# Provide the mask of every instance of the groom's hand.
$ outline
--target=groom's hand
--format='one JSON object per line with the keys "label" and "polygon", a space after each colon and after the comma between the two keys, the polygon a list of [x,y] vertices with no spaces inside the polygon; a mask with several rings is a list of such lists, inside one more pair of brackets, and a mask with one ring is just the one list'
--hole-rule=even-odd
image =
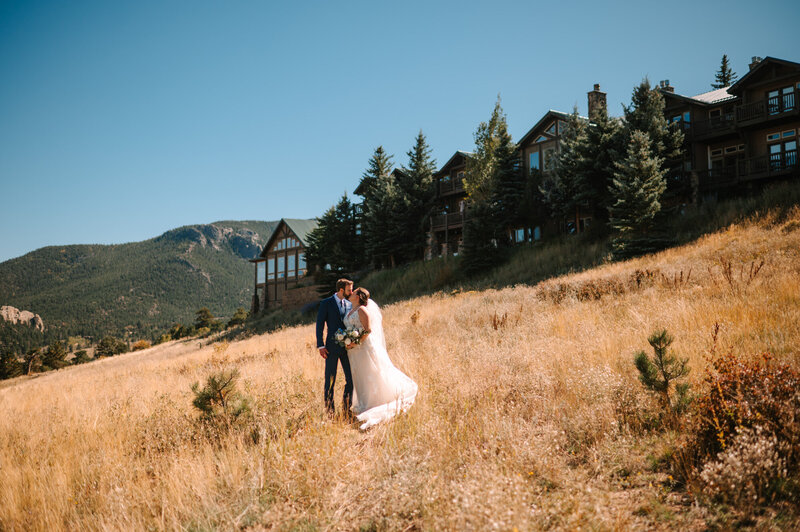
{"label": "groom's hand", "polygon": [[326,347],[322,347],[320,348],[319,349],[319,353],[320,355],[323,359],[327,359],[328,353],[328,351]]}

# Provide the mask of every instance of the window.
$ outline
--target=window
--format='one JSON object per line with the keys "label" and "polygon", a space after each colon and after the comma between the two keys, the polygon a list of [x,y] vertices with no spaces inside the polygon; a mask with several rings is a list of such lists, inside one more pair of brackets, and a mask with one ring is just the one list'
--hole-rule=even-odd
{"label": "window", "polygon": [[463,179],[465,177],[465,173],[464,171],[460,171],[457,173],[457,177],[460,179]]}
{"label": "window", "polygon": [[795,109],[795,96],[793,87],[789,86],[782,89],[782,110],[786,111],[787,110]]}
{"label": "window", "polygon": [[287,258],[287,270],[288,272],[287,277],[294,277],[296,276],[295,267],[295,256],[292,252]]}
{"label": "window", "polygon": [[547,128],[546,133],[553,135],[556,135],[556,125],[557,124],[553,123]]}
{"label": "window", "polygon": [[683,113],[683,118],[684,122],[689,123],[691,122],[691,115],[690,111],[687,111]]}
{"label": "window", "polygon": [[778,114],[780,111],[780,106],[779,91],[777,90],[767,92],[767,108],[768,114]]}
{"label": "window", "polygon": [[525,242],[525,229],[521,228],[515,230],[514,238],[516,243],[521,243]]}
{"label": "window", "polygon": [[776,133],[772,134],[768,134],[767,137],[767,141],[770,141],[779,140],[781,136],[780,133]]}
{"label": "window", "polygon": [[304,253],[299,253],[298,256],[298,277],[299,277],[303,276],[306,272],[306,268],[307,268],[306,264],[305,255]]}
{"label": "window", "polygon": [[792,130],[784,131],[782,133],[782,137],[785,138],[790,137],[795,135],[795,131],[793,128]]}
{"label": "window", "polygon": [[536,240],[540,240],[541,238],[541,230],[540,226],[536,226],[533,231],[533,239]]}
{"label": "window", "polygon": [[258,284],[263,284],[265,281],[266,263],[263,261],[256,263],[257,267],[257,271],[256,282]]}
{"label": "window", "polygon": [[539,154],[538,149],[537,151],[531,152],[529,155],[529,165],[530,169],[537,169],[537,171],[540,167],[539,160]]}
{"label": "window", "polygon": [[544,142],[550,140],[549,138],[543,135],[540,135],[536,140],[535,142],[537,143]]}
{"label": "window", "polygon": [[725,148],[725,152],[726,154],[730,153],[734,153],[738,150],[737,146],[729,146]]}
{"label": "window", "polygon": [[285,257],[280,255],[277,259],[277,279],[281,279],[285,277]]}
{"label": "window", "polygon": [[268,271],[267,269],[268,274],[267,276],[269,280],[274,280],[275,278],[275,262],[274,257],[269,259],[268,258],[267,265]]}
{"label": "window", "polygon": [[721,156],[722,154],[722,148],[718,149],[711,150],[711,157]]}
{"label": "window", "polygon": [[559,134],[563,134],[567,127],[567,126],[566,122],[558,120],[558,126]]}
{"label": "window", "polygon": [[714,109],[710,111],[709,112],[709,118],[713,119],[714,118],[719,118],[721,115],[721,109]]}

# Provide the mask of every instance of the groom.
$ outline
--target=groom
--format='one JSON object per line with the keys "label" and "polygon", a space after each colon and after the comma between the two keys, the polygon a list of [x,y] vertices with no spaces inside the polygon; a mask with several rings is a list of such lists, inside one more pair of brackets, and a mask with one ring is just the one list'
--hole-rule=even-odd
{"label": "groom", "polygon": [[[346,349],[336,344],[334,337],[337,330],[346,328],[342,320],[351,309],[351,304],[348,299],[352,293],[353,282],[347,279],[339,279],[336,284],[336,291],[332,296],[321,301],[318,312],[316,328],[317,345],[320,355],[325,361],[325,374],[324,397],[326,409],[331,414],[335,413],[333,393],[339,361],[341,363],[345,379],[343,399],[343,410],[345,415],[349,414],[352,402],[353,386],[349,361]],[[327,333],[323,343],[323,332],[327,325]]]}

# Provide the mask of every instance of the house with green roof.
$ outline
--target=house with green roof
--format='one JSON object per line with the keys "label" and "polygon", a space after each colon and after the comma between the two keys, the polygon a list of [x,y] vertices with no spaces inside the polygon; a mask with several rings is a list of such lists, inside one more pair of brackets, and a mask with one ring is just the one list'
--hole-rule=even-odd
{"label": "house with green roof", "polygon": [[253,313],[269,308],[295,309],[315,300],[317,291],[312,279],[308,274],[305,250],[308,244],[308,236],[318,226],[317,219],[290,219],[284,218],[279,221],[275,229],[265,244],[259,256],[249,261],[255,264],[254,281],[254,291],[252,309]]}

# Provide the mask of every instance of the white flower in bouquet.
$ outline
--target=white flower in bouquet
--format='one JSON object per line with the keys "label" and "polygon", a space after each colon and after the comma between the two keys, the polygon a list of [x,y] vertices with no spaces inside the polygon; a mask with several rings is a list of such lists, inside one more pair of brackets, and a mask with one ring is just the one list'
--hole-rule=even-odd
{"label": "white flower in bouquet", "polygon": [[349,338],[348,338],[344,340],[345,345],[350,345],[352,342],[353,341]]}
{"label": "white flower in bouquet", "polygon": [[337,333],[335,336],[336,340],[339,341],[343,341],[344,339],[344,334],[342,333]]}
{"label": "white flower in bouquet", "polygon": [[360,331],[356,329],[355,328],[352,332],[351,336],[355,339],[360,337]]}

